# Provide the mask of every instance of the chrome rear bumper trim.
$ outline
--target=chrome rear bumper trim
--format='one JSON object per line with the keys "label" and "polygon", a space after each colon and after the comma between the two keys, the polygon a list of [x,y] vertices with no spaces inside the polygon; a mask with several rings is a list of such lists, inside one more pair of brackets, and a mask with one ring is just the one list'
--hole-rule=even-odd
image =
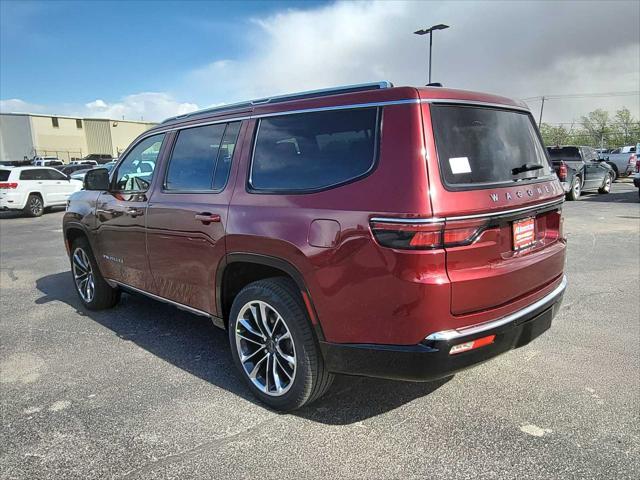
{"label": "chrome rear bumper trim", "polygon": [[567,277],[563,276],[561,283],[551,292],[541,299],[526,307],[518,311],[499,319],[458,329],[446,330],[433,333],[425,338],[426,341],[449,341],[468,336],[484,332],[514,322],[523,317],[549,304],[551,304],[560,296],[564,293],[567,285]]}

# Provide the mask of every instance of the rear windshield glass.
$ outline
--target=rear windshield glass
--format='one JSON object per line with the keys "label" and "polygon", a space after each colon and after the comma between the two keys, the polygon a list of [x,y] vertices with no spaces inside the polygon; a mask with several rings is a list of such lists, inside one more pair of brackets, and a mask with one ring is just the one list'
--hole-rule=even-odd
{"label": "rear windshield glass", "polygon": [[332,187],[363,176],[372,169],[375,161],[378,114],[377,108],[362,108],[362,109],[331,111],[296,114],[267,118],[260,120],[255,147],[250,181],[251,187],[255,190],[290,191],[307,191]]}
{"label": "rear windshield glass", "polygon": [[580,161],[581,159],[578,147],[548,147],[547,149],[552,160],[567,160]]}
{"label": "rear windshield glass", "polygon": [[524,112],[483,107],[452,105],[432,105],[431,110],[433,129],[442,175],[446,184],[456,187],[473,186],[485,184],[507,183],[546,176],[551,173],[550,166],[530,115]]}
{"label": "rear windshield glass", "polygon": [[9,179],[10,171],[8,170],[0,170],[0,181],[6,181]]}

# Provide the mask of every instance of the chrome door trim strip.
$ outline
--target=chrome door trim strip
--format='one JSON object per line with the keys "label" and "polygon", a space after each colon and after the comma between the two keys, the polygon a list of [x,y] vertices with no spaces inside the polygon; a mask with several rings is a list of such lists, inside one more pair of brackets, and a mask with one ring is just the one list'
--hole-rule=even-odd
{"label": "chrome door trim strip", "polygon": [[149,297],[156,300],[173,305],[180,309],[187,311],[194,314],[207,317],[212,319],[212,315],[208,313],[183,304],[168,299],[138,288],[116,280],[110,279],[105,279],[108,283],[117,285],[123,288],[131,290]]}
{"label": "chrome door trim strip", "polygon": [[448,221],[465,220],[481,218],[486,218],[503,216],[513,214],[522,213],[556,205],[560,205],[564,203],[564,199],[556,199],[556,200],[525,207],[478,214],[444,217],[418,218],[384,217],[374,217],[370,219],[371,222],[392,223],[421,224],[427,224]]}
{"label": "chrome door trim strip", "polygon": [[450,341],[491,330],[511,323],[555,301],[558,297],[564,293],[567,285],[567,279],[565,274],[560,284],[551,292],[541,299],[518,311],[499,319],[471,326],[461,328],[436,332],[429,335],[424,339],[427,341]]}

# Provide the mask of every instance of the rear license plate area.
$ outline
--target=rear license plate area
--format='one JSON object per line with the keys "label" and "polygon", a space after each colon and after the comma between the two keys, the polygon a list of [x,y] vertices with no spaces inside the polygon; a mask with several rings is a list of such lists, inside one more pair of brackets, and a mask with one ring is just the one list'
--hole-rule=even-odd
{"label": "rear license plate area", "polygon": [[535,227],[536,223],[535,218],[531,217],[525,219],[514,221],[512,225],[512,229],[513,247],[514,251],[518,251],[528,247],[534,244],[536,236]]}

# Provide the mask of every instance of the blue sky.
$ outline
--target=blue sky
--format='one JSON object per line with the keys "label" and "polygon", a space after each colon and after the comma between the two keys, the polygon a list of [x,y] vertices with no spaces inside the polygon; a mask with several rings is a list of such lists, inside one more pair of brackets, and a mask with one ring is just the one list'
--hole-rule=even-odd
{"label": "blue sky", "polygon": [[28,2],[3,0],[1,4],[0,27],[0,55],[3,67],[0,76],[0,90],[3,98],[26,98],[35,103],[72,102],[84,99],[93,100],[96,95],[109,98],[118,97],[137,91],[156,90],[171,90],[177,73],[219,59],[241,56],[248,46],[244,40],[253,26],[249,19],[292,8],[312,8],[323,2],[202,2],[99,2],[95,1],[83,2]]}
{"label": "blue sky", "polygon": [[[437,33],[434,39],[434,80],[451,87],[490,92],[521,99],[541,95],[636,91],[640,82],[640,2],[623,0],[606,2],[487,1],[387,1],[383,0],[339,1],[244,1],[224,2],[114,1],[39,2],[0,0],[0,110],[87,116],[157,120],[207,106],[282,93],[387,79],[398,85],[424,85],[426,77],[426,39],[412,34],[414,30],[438,23],[451,24],[451,28]],[[567,123],[596,108],[613,110],[627,105],[636,117],[640,116],[640,96],[546,102],[545,120]]]}

